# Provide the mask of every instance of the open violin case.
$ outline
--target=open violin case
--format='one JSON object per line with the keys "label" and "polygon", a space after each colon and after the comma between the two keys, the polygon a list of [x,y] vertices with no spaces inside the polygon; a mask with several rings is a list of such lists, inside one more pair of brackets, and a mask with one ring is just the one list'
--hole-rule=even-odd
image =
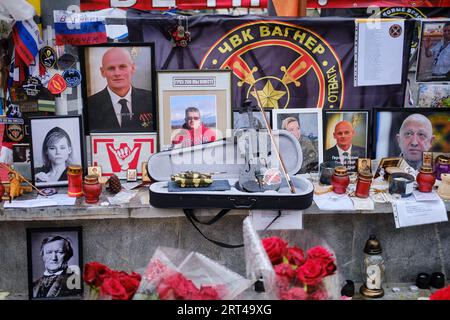
{"label": "open violin case", "polygon": [[[240,139],[237,135],[218,141],[195,146],[168,150],[151,155],[147,164],[150,177],[158,182],[152,183],[149,188],[151,205],[160,208],[180,208],[185,209],[208,208],[233,209],[301,210],[306,209],[311,205],[313,198],[313,184],[303,177],[294,176],[301,167],[303,158],[301,147],[297,139],[290,133],[284,130],[274,130],[273,135],[290,178],[295,188],[295,193],[292,192],[283,174],[281,174],[281,185],[278,190],[268,190],[256,192],[248,192],[239,187],[240,175],[250,170],[253,163],[260,162],[268,168],[279,167],[279,162],[266,130],[260,130],[248,139]],[[213,180],[228,180],[231,189],[223,191],[210,191],[206,188],[192,188],[170,192],[168,186],[171,176],[185,171],[194,171],[202,173],[212,173]],[[251,141],[251,148],[247,147]]]}

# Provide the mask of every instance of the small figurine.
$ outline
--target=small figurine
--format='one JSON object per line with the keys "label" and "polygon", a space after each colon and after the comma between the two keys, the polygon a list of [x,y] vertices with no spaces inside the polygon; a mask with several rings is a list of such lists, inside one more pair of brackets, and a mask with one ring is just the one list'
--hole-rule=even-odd
{"label": "small figurine", "polygon": [[22,195],[26,192],[31,192],[33,187],[29,186],[22,186],[22,182],[26,181],[18,172],[14,171],[10,171],[9,174],[10,184],[8,193],[10,200],[10,201],[15,199],[14,198]]}

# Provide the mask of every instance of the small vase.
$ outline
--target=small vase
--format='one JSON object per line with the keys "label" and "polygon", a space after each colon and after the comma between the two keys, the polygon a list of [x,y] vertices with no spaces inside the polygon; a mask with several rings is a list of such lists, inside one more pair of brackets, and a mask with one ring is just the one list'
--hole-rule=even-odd
{"label": "small vase", "polygon": [[441,175],[446,173],[450,173],[450,162],[449,158],[443,156],[439,156],[437,159],[435,167],[435,173],[436,179],[441,180]]}
{"label": "small vase", "polygon": [[83,191],[85,198],[85,202],[88,203],[93,204],[98,202],[102,189],[102,185],[99,183],[98,178],[96,175],[87,175],[84,180]]}
{"label": "small vase", "polygon": [[418,190],[421,192],[427,193],[432,191],[436,179],[434,175],[433,171],[431,167],[426,167],[422,166],[420,169],[418,174],[416,178],[416,181],[418,185]]}
{"label": "small vase", "polygon": [[79,197],[83,196],[83,191],[82,187],[83,183],[82,172],[82,166],[70,165],[67,170],[68,182],[68,196],[73,197]]}
{"label": "small vase", "polygon": [[331,178],[331,183],[333,187],[333,191],[338,194],[345,194],[350,181],[349,175],[348,175],[346,167],[342,166],[339,166],[334,169],[334,172]]}
{"label": "small vase", "polygon": [[369,174],[364,173],[360,173],[358,177],[356,188],[355,195],[360,198],[365,198],[369,197],[371,183],[372,181],[372,176]]}

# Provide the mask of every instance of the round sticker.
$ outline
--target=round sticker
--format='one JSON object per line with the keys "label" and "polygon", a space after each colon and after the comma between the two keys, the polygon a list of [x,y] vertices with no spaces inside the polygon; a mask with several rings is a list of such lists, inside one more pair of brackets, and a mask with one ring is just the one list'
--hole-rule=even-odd
{"label": "round sticker", "polygon": [[54,68],[56,64],[56,54],[55,50],[52,47],[48,46],[44,46],[40,51],[40,59],[42,64],[47,68]]}
{"label": "round sticker", "polygon": [[76,69],[68,69],[63,72],[62,76],[66,82],[68,87],[75,87],[81,84],[81,81],[82,77],[80,71],[79,71]]}
{"label": "round sticker", "polygon": [[18,142],[22,140],[24,136],[23,126],[22,125],[14,124],[9,124],[11,125],[7,125],[6,132],[7,136],[10,140],[14,142]]}
{"label": "round sticker", "polygon": [[41,193],[46,196],[51,196],[57,193],[57,190],[54,188],[46,188],[41,190]]}
{"label": "round sticker", "polygon": [[77,61],[77,58],[73,55],[69,53],[64,53],[58,60],[58,65],[59,69],[65,70],[73,67]]}

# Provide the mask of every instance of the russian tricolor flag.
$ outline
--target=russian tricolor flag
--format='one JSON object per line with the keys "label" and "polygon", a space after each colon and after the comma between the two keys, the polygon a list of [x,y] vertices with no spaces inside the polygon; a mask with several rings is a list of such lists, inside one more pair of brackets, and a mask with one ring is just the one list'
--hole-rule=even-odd
{"label": "russian tricolor flag", "polygon": [[[104,18],[86,18],[86,16],[80,18],[70,19],[70,13],[63,18],[55,10],[55,23],[54,23],[56,39],[56,45],[62,45],[66,44],[75,45],[82,45],[103,43],[107,43],[107,36]],[[72,17],[77,17],[77,15],[72,14]]]}

